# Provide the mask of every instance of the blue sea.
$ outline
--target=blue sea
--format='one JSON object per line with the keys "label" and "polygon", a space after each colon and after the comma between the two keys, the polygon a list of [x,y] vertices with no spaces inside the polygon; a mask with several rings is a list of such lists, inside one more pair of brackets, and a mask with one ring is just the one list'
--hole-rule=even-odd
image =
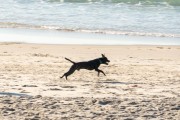
{"label": "blue sea", "polygon": [[[32,30],[39,30],[61,32],[70,32],[87,33],[91,33],[121,36],[136,36],[151,37],[168,38],[173,40],[173,38],[180,40],[180,0],[0,0],[0,31],[4,29],[9,29],[13,28],[15,32],[20,29]],[[4,33],[0,32],[0,34]]]}

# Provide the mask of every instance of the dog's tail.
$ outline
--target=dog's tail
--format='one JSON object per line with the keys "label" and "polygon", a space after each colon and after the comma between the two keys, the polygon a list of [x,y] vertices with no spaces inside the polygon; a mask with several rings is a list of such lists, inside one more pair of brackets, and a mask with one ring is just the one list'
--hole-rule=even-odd
{"label": "dog's tail", "polygon": [[67,60],[74,64],[75,64],[75,62],[67,58],[64,58]]}

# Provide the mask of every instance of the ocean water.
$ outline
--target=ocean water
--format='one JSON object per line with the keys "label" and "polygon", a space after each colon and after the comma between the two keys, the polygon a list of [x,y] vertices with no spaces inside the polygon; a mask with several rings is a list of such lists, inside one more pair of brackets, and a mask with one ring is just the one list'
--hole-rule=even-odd
{"label": "ocean water", "polygon": [[0,28],[14,28],[33,29],[50,30],[59,31],[95,33],[106,34],[134,36],[166,37],[175,38],[180,38],[180,0],[0,0]]}

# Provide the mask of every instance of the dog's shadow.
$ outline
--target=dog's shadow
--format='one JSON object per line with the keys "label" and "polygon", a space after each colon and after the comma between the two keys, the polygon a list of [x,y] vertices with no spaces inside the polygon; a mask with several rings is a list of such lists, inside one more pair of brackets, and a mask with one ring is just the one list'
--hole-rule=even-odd
{"label": "dog's shadow", "polygon": [[123,84],[121,85],[125,84],[124,85],[137,84],[144,84],[146,83],[136,82],[122,82],[109,80],[103,80],[96,83],[98,83],[111,84]]}

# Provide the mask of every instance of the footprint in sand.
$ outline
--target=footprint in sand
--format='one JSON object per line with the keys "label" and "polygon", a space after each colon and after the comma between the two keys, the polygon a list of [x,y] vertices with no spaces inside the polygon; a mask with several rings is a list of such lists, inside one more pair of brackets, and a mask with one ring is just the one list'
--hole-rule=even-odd
{"label": "footprint in sand", "polygon": [[33,85],[24,85],[21,87],[37,87],[39,86]]}

